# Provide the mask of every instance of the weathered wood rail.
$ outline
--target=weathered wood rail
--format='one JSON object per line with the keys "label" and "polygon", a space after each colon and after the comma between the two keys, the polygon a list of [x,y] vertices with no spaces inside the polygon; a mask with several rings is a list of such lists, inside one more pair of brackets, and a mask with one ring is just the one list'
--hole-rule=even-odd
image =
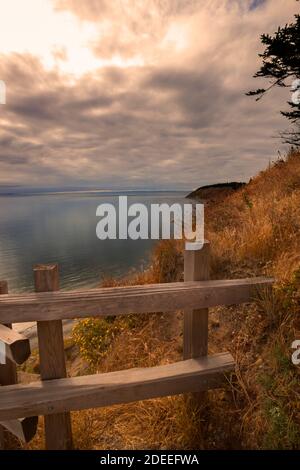
{"label": "weathered wood rail", "polygon": [[[185,251],[185,265],[184,282],[139,286],[104,288],[67,292],[59,292],[58,265],[39,265],[34,268],[35,293],[23,294],[8,294],[5,288],[0,292],[0,341],[5,342],[7,363],[0,366],[0,398],[0,425],[25,441],[30,440],[35,433],[38,414],[45,417],[46,449],[72,449],[71,411],[105,406],[183,393],[192,392],[197,400],[202,400],[205,390],[222,386],[226,373],[234,369],[234,360],[228,352],[208,356],[208,309],[213,306],[238,304],[253,301],[259,289],[272,286],[273,279],[258,278],[231,280],[209,280],[209,245],[207,241],[201,251]],[[148,368],[140,368],[71,378],[67,378],[64,352],[62,320],[66,319],[115,315],[174,311],[184,309],[183,360],[176,363]],[[28,384],[17,384],[15,363],[20,364],[28,358],[31,350],[27,339],[10,329],[12,323],[37,321],[40,359],[41,381]]]}
{"label": "weathered wood rail", "polygon": [[[22,364],[27,360],[31,353],[29,340],[22,335],[11,329],[11,323],[6,321],[6,324],[0,324],[0,340],[4,347],[5,355],[5,364],[0,364],[0,385],[4,386],[17,383],[17,372],[16,365]],[[15,420],[9,419],[0,423],[0,449],[5,449],[4,434],[4,430],[7,430],[23,442],[29,442],[34,436],[37,429],[38,417],[33,414],[28,418],[23,417]],[[0,281],[0,295],[8,295],[8,285],[6,281]]]}

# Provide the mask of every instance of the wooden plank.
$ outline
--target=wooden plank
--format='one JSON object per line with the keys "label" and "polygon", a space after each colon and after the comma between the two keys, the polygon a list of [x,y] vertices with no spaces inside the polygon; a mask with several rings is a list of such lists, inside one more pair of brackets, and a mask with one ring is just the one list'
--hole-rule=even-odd
{"label": "wooden plank", "polygon": [[[208,311],[207,307],[202,309],[190,310],[185,310],[184,315],[183,355],[184,359],[204,356],[208,354]],[[205,241],[203,248],[200,250],[185,250],[184,257],[184,279],[186,282],[191,281],[205,281],[209,279],[210,273],[210,249],[209,242]]]}
{"label": "wooden plank", "polygon": [[[183,352],[183,358],[185,359],[201,357],[208,355],[208,318],[209,312],[208,308],[201,308],[203,309],[187,310],[184,311]],[[210,245],[208,241],[205,241],[201,250],[185,250],[184,257],[184,279],[186,282],[191,281],[205,281],[209,280],[210,274]],[[197,407],[205,401],[205,392],[198,392],[188,396],[191,398],[190,404]]]}
{"label": "wooden plank", "polygon": [[[54,321],[37,321],[37,329],[39,346],[40,366],[41,380],[48,380],[62,378],[66,377],[66,369],[64,348],[62,320],[56,320]],[[72,440],[71,421],[69,413],[63,413],[44,417],[45,429],[46,449],[51,450],[63,450],[72,448]],[[58,265],[38,265],[34,267],[34,274],[35,288],[36,292],[58,291],[59,287],[59,280]]]}
{"label": "wooden plank", "polygon": [[[17,375],[16,366],[14,362],[8,357],[6,358],[6,364],[0,364],[0,385],[7,385],[17,383]],[[8,295],[8,285],[7,281],[0,281],[0,298]],[[8,317],[6,322],[3,322],[0,319],[0,324],[5,323],[5,326],[11,328],[11,319]],[[7,356],[9,356],[8,350],[7,352]],[[6,349],[7,351],[7,346]]]}
{"label": "wooden plank", "polygon": [[133,313],[169,312],[178,309],[186,309],[207,308],[219,305],[230,305],[251,302],[260,288],[273,285],[274,280],[269,278],[251,278],[250,279],[220,280],[193,282],[186,282],[159,284],[140,286],[117,287],[65,292],[49,292],[13,295],[5,295],[0,297],[0,323],[4,323],[10,319],[14,323],[34,321],[44,321],[112,315],[117,315]]}
{"label": "wooden plank", "polygon": [[[7,346],[5,346],[5,352],[6,350],[5,356],[6,364],[0,364],[0,385],[8,385],[17,383],[17,371],[16,366],[14,362],[9,356],[9,352]],[[8,295],[8,285],[7,281],[0,281],[0,298],[3,294],[4,296]],[[4,429],[0,424],[0,449],[5,449],[5,436]],[[6,323],[6,327],[11,328],[10,318],[9,317]]]}
{"label": "wooden plank", "polygon": [[35,414],[49,414],[107,406],[165,396],[220,387],[224,382],[225,378],[224,374],[232,370],[235,362],[229,353],[221,353],[216,355],[149,368],[129,369],[129,370],[39,382],[28,384],[10,386],[0,389],[0,420]]}
{"label": "wooden plank", "polygon": [[24,363],[29,357],[31,352],[30,347],[30,343],[28,338],[14,330],[5,326],[5,325],[0,324],[0,339],[6,346],[8,357],[16,363],[20,365]]}
{"label": "wooden plank", "polygon": [[[5,448],[5,441],[4,428],[3,428],[0,423],[0,450],[4,450]],[[0,295],[9,293],[8,292],[8,285],[6,281],[0,281]],[[0,376],[1,374],[1,366],[4,364],[0,364]],[[1,386],[1,382],[0,380],[0,384]]]}
{"label": "wooden plank", "polygon": [[36,434],[38,422],[38,416],[32,416],[34,417],[29,417],[11,420],[3,421],[0,422],[1,426],[2,426],[11,433],[23,442],[26,443],[30,442]]}

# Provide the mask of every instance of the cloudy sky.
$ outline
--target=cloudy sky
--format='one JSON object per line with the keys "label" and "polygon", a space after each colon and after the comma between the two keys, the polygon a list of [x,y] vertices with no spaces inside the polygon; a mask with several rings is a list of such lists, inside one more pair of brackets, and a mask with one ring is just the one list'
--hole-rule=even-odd
{"label": "cloudy sky", "polygon": [[0,0],[0,80],[5,81],[7,90],[6,105],[0,105],[0,185],[57,186],[87,186],[103,188],[193,188],[203,184],[234,180],[247,180],[277,157],[280,141],[275,137],[278,131],[287,127],[287,123],[279,113],[289,98],[289,90],[275,91],[258,103],[243,94],[250,89],[257,88],[263,84],[252,78],[260,63],[257,53],[263,51],[259,37],[262,32],[274,33],[278,26],[292,21],[299,5],[292,0],[6,0]]}

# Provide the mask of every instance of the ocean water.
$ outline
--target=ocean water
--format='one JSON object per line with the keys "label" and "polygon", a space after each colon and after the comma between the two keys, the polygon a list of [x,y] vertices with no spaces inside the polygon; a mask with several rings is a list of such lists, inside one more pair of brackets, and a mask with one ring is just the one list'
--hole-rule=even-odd
{"label": "ocean water", "polygon": [[[86,288],[98,286],[104,277],[122,277],[131,270],[144,270],[149,263],[149,258],[154,245],[158,241],[148,240],[109,240],[101,241],[96,236],[96,226],[99,219],[96,215],[97,206],[102,203],[111,203],[118,207],[118,197],[120,193],[95,191],[69,192],[32,194],[12,194],[0,195],[0,280],[8,280],[10,292],[33,291],[33,265],[41,263],[58,263],[60,272],[60,285],[62,289]],[[139,192],[121,193],[128,196],[128,205],[135,203],[142,203],[149,207],[151,203],[166,203],[171,204],[175,202],[183,203],[186,192]]]}

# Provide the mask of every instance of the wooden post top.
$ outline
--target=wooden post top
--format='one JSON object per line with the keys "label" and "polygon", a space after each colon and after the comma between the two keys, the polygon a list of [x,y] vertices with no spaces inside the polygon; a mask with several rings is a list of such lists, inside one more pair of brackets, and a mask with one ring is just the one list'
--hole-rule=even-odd
{"label": "wooden post top", "polygon": [[58,264],[35,264],[33,268],[34,271],[47,271],[58,270]]}
{"label": "wooden post top", "polygon": [[46,292],[59,290],[59,271],[58,264],[38,264],[33,267],[34,274],[35,290],[37,292]]}
{"label": "wooden post top", "polygon": [[8,294],[8,285],[7,281],[0,281],[0,292],[1,296],[3,294]]}

